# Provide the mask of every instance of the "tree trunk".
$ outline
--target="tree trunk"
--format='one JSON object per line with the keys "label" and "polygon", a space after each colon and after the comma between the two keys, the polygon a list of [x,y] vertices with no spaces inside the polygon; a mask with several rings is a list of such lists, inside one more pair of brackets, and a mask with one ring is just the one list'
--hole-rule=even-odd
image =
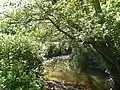
{"label": "tree trunk", "polygon": [[[110,49],[114,47],[112,46],[113,47],[105,45],[108,44],[105,42],[103,41],[105,40],[100,40],[103,42],[96,41],[98,42],[92,43],[93,46],[96,50],[97,51],[101,54],[104,59],[104,61],[111,75],[114,80],[115,84],[114,90],[120,90],[120,63],[117,62],[116,59],[117,56],[113,53],[115,52]],[[100,1],[98,0],[93,0],[93,5],[96,12],[96,14],[101,13],[102,13],[102,10],[100,5]],[[107,41],[109,43],[110,42],[112,41]]]}
{"label": "tree trunk", "polygon": [[99,0],[93,0],[93,4],[96,14],[103,12],[102,11]]}
{"label": "tree trunk", "polygon": [[114,90],[120,90],[120,67],[118,63],[117,63],[115,59],[116,59],[113,52],[110,50],[111,48],[107,46],[105,42],[97,42],[91,45],[93,45],[93,46],[96,50],[97,51],[101,54],[108,69],[114,81],[115,85],[114,86]]}
{"label": "tree trunk", "polygon": [[105,62],[109,71],[110,71],[110,73],[114,81],[114,89],[112,90],[120,90],[120,73],[119,66],[117,64],[113,64],[113,62],[111,65],[110,61],[109,63],[107,59],[104,59]]}

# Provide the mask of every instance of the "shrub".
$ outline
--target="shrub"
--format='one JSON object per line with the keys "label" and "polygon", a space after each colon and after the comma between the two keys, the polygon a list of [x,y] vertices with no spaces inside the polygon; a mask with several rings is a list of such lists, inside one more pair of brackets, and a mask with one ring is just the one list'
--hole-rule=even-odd
{"label": "shrub", "polygon": [[40,58],[39,52],[40,47],[38,43],[31,37],[22,36],[0,35],[0,90],[41,90],[42,86],[41,74],[42,70],[42,58]]}

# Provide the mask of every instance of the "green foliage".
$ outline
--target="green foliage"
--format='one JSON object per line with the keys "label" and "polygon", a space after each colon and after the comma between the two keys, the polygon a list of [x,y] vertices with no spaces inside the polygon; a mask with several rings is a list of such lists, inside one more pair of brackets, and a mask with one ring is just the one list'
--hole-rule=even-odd
{"label": "green foliage", "polygon": [[[117,80],[118,80],[119,75],[120,53],[120,34],[119,30],[120,26],[120,13],[120,9],[119,4],[120,6],[120,0],[106,0],[106,4],[98,2],[100,1],[98,0],[88,0],[84,2],[77,0],[57,0],[57,2],[53,4],[50,0],[34,0],[25,4],[19,8],[15,9],[11,12],[7,14],[7,18],[4,18],[4,20],[1,20],[1,27],[0,29],[1,33],[5,33],[10,34],[14,32],[18,34],[19,35],[32,36],[32,35],[38,38],[40,38],[41,41],[45,42],[49,41],[50,42],[54,42],[58,41],[62,44],[64,43],[73,48],[74,57],[79,60],[79,51],[81,50],[81,46],[88,47],[90,47],[94,49],[102,55],[104,59],[104,61],[107,65],[108,68],[111,72],[113,77]],[[117,70],[115,74],[114,70]]]}
{"label": "green foliage", "polygon": [[40,75],[42,71],[42,59],[39,55],[40,52],[38,51],[40,48],[39,44],[32,38],[24,36],[18,36],[4,35],[0,35],[0,89],[3,90],[41,90],[42,84],[41,75]]}

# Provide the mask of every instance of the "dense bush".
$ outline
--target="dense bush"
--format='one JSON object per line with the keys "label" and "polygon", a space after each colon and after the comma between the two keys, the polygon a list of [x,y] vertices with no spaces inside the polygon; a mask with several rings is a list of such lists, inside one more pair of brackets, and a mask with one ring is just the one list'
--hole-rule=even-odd
{"label": "dense bush", "polygon": [[40,47],[38,43],[31,37],[22,36],[0,35],[0,90],[41,90],[42,86],[42,82],[40,72],[41,74],[42,68],[42,58],[40,56]]}

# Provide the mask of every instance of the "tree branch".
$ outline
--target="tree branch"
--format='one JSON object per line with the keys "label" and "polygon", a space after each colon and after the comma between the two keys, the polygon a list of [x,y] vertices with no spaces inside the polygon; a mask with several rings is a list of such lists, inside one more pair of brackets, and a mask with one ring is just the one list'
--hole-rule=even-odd
{"label": "tree branch", "polygon": [[59,31],[61,32],[70,38],[74,40],[75,40],[75,38],[66,32],[59,28],[59,26],[54,23],[56,22],[52,22],[54,21],[48,17],[48,21],[49,19],[50,21],[58,30]]}

